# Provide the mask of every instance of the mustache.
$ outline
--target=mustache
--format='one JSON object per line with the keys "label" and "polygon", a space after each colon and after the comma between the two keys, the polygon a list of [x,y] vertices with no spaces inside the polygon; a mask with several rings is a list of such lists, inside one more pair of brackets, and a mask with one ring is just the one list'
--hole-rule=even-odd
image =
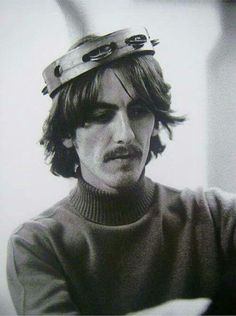
{"label": "mustache", "polygon": [[142,157],[142,152],[139,147],[138,147],[134,145],[128,145],[126,146],[121,146],[116,148],[112,150],[107,152],[104,156],[104,162],[118,158],[124,156],[128,156],[134,158],[138,158]]}

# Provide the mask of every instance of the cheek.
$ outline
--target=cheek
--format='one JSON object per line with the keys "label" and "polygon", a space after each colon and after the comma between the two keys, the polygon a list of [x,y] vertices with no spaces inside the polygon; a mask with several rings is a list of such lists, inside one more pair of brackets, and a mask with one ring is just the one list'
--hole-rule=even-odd
{"label": "cheek", "polygon": [[107,133],[104,133],[104,128],[101,127],[103,126],[93,126],[95,127],[87,128],[82,128],[77,130],[76,133],[75,146],[78,154],[81,159],[84,158],[86,159],[90,157],[90,158],[97,159],[101,156],[101,152],[102,152],[106,149],[107,137]]}
{"label": "cheek", "polygon": [[135,126],[136,131],[136,135],[138,142],[144,146],[148,146],[149,145],[152,134],[154,128],[155,120],[153,115],[152,115],[149,117],[145,118],[142,120],[138,122],[136,122],[136,128]]}
{"label": "cheek", "polygon": [[74,145],[79,156],[79,158],[83,160],[83,158],[87,156],[89,153],[89,148],[91,148],[92,144],[92,139],[89,134],[90,133],[86,133],[86,130],[82,128],[76,131],[76,136],[74,141]]}

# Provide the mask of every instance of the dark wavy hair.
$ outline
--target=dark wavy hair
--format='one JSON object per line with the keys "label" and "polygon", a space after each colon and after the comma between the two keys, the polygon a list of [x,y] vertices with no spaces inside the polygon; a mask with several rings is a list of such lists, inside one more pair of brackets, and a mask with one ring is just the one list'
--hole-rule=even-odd
{"label": "dark wavy hair", "polygon": [[[155,127],[159,128],[160,124],[168,131],[170,139],[172,136],[172,127],[184,121],[184,117],[174,116],[170,107],[171,101],[171,97],[169,92],[170,86],[164,81],[162,71],[157,61],[152,55],[142,54],[133,54],[92,70],[72,80],[61,87],[54,96],[52,100],[52,107],[43,127],[43,135],[39,143],[45,147],[45,155],[51,165],[50,171],[55,175],[60,175],[64,177],[77,177],[76,170],[79,165],[79,158],[74,147],[70,148],[66,148],[63,144],[63,139],[75,137],[75,129],[84,125],[84,120],[87,106],[96,102],[99,91],[99,84],[104,71],[109,68],[116,70],[121,74],[123,78],[131,82],[137,98],[144,102],[155,115]],[[149,162],[152,156],[156,157],[163,152],[165,148],[158,135],[150,139],[150,148],[146,164]]]}

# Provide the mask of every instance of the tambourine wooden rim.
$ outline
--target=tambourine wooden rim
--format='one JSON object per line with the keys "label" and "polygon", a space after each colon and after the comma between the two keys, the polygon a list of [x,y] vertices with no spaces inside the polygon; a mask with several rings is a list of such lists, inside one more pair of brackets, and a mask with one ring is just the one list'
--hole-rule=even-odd
{"label": "tambourine wooden rim", "polygon": [[155,53],[154,46],[158,44],[159,40],[151,40],[147,30],[143,27],[133,28],[120,30],[95,39],[85,43],[69,51],[64,55],[53,62],[43,71],[43,76],[46,86],[42,92],[45,94],[49,93],[50,97],[60,86],[71,80],[92,69],[110,62],[119,58],[124,57],[137,52],[145,52],[153,54]]}

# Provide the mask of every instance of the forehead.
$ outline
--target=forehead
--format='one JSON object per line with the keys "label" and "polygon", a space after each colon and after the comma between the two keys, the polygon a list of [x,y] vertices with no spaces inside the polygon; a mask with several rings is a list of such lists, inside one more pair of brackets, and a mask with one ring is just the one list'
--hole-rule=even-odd
{"label": "forehead", "polygon": [[114,104],[120,105],[124,105],[131,101],[133,99],[135,99],[135,92],[133,87],[130,81],[127,80],[118,70],[108,69],[107,69],[102,76],[99,86],[98,96],[97,100],[100,102],[104,102]]}

